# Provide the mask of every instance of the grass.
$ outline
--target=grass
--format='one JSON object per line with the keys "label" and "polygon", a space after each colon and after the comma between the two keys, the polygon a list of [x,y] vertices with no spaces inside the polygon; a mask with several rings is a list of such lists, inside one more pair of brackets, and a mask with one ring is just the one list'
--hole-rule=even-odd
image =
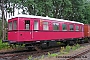
{"label": "grass", "polygon": [[4,49],[8,49],[9,47],[8,43],[2,43],[1,39],[0,41],[0,50]]}
{"label": "grass", "polygon": [[4,50],[11,49],[21,49],[26,46],[24,45],[26,44],[20,45],[13,45],[11,46],[7,43],[2,43],[2,40],[0,40],[0,50]]}

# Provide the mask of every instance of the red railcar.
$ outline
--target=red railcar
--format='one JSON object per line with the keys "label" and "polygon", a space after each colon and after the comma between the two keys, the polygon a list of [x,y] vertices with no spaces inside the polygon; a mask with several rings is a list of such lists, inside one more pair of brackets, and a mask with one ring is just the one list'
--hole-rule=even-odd
{"label": "red railcar", "polygon": [[90,25],[88,24],[84,24],[84,37],[90,38]]}
{"label": "red railcar", "polygon": [[83,23],[72,21],[60,19],[51,18],[47,17],[36,16],[28,15],[17,15],[19,16],[15,16],[8,20],[8,39],[10,43],[26,43],[39,42],[54,41],[63,41],[75,39],[79,39],[80,37],[80,39],[84,37],[83,29],[84,25]]}

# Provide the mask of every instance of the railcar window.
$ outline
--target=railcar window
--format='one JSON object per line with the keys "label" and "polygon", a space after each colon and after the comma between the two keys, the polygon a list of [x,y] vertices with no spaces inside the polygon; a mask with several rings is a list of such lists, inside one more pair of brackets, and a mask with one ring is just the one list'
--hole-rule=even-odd
{"label": "railcar window", "polygon": [[43,30],[49,30],[48,23],[49,22],[43,22]]}
{"label": "railcar window", "polygon": [[62,30],[65,31],[67,30],[67,28],[66,24],[62,24]]}
{"label": "railcar window", "polygon": [[17,21],[14,21],[13,24],[13,30],[16,30],[17,28]]}
{"label": "railcar window", "polygon": [[70,31],[73,31],[74,30],[74,26],[73,25],[69,25],[70,29]]}
{"label": "railcar window", "polygon": [[12,30],[12,22],[10,22],[9,25],[9,30]]}
{"label": "railcar window", "polygon": [[59,23],[53,23],[53,30],[59,30]]}
{"label": "railcar window", "polygon": [[79,31],[79,26],[76,26],[76,31]]}
{"label": "railcar window", "polygon": [[38,30],[38,23],[39,25],[38,21],[34,21],[34,30]]}
{"label": "railcar window", "polygon": [[25,20],[25,29],[28,30],[30,29],[30,20]]}

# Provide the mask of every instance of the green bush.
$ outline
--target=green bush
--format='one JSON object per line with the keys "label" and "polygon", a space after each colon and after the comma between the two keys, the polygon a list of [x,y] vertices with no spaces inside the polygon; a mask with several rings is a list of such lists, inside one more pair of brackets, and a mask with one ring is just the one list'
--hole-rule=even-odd
{"label": "green bush", "polygon": [[81,47],[80,46],[79,44],[76,44],[76,47],[77,49]]}
{"label": "green bush", "polygon": [[72,46],[72,50],[76,50],[77,49],[76,46]]}
{"label": "green bush", "polygon": [[70,46],[66,46],[65,52],[69,52],[71,49],[71,47]]}
{"label": "green bush", "polygon": [[0,50],[3,49],[8,49],[9,47],[8,43],[2,43],[1,39],[0,41]]}

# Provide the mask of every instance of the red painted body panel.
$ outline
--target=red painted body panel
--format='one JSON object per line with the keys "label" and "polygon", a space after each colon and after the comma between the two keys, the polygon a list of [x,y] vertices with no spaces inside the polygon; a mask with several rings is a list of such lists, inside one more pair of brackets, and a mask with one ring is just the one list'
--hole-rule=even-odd
{"label": "red painted body panel", "polygon": [[19,41],[32,41],[31,37],[32,39],[31,35],[31,32],[25,31],[27,32],[23,31],[20,31],[18,37],[19,37]]}
{"label": "red painted body panel", "polygon": [[31,32],[25,31],[27,32],[23,31],[11,31],[13,32],[8,32],[8,39],[12,41],[31,41]]}
{"label": "red painted body panel", "polygon": [[14,32],[8,32],[8,40],[14,41],[18,41],[18,32],[16,31],[12,31]]}
{"label": "red painted body panel", "polygon": [[[33,37],[30,35],[32,35],[31,32],[25,31],[27,32],[23,31],[17,32],[20,34],[16,35],[14,34],[16,33],[11,32],[11,36],[13,37],[9,38],[10,39],[14,41],[37,41],[40,40],[38,41],[47,40],[52,40],[63,39],[67,39],[76,38],[80,38],[84,37],[83,32],[39,32],[37,31],[33,32]],[[18,38],[18,40],[16,39]],[[21,36],[21,34],[22,34],[22,35]],[[10,36],[10,35],[9,34],[9,36]],[[17,37],[17,36],[18,36],[18,37]]]}
{"label": "red painted body panel", "polygon": [[34,36],[33,40],[49,40],[60,39],[64,39],[75,38],[79,38],[83,37],[83,33],[81,32],[34,32]]}

